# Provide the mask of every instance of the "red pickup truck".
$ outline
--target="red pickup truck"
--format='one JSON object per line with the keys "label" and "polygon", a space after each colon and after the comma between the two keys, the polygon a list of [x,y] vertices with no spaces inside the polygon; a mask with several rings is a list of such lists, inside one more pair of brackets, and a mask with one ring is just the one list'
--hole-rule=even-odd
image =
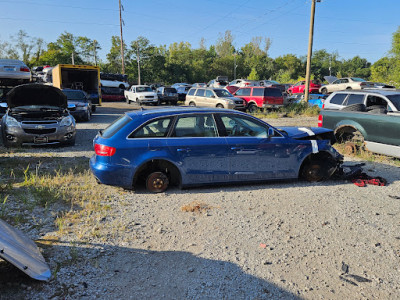
{"label": "red pickup truck", "polygon": [[242,99],[246,101],[248,111],[251,113],[257,112],[258,110],[268,108],[277,108],[283,106],[284,99],[281,90],[277,88],[265,87],[254,86],[250,87],[244,87],[237,90],[234,94],[237,97]]}

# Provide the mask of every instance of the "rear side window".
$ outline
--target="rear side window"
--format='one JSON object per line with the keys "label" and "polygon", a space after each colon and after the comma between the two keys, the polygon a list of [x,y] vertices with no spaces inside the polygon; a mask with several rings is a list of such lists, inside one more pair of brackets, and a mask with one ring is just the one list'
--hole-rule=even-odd
{"label": "rear side window", "polygon": [[201,115],[179,117],[176,124],[174,131],[172,135],[174,137],[217,137],[217,127],[214,120],[213,116],[209,114]]}
{"label": "rear side window", "polygon": [[281,90],[274,88],[266,88],[265,91],[265,96],[274,97],[282,97],[282,93]]}
{"label": "rear side window", "polygon": [[330,103],[333,104],[342,105],[343,102],[347,95],[348,94],[337,94],[331,98]]}
{"label": "rear side window", "polygon": [[165,137],[168,133],[172,118],[162,118],[164,119],[160,119],[152,121],[143,126],[139,129],[134,132],[129,138],[154,138]]}
{"label": "rear side window", "polygon": [[244,89],[239,89],[236,93],[237,96],[250,96],[251,89],[249,88],[242,88]]}
{"label": "rear side window", "polygon": [[253,91],[252,95],[255,96],[264,96],[264,89],[260,88],[254,88]]}
{"label": "rear side window", "polygon": [[199,96],[204,97],[205,93],[205,90],[203,89],[198,89],[196,95],[197,96]]}
{"label": "rear side window", "polygon": [[362,94],[350,94],[347,100],[347,105],[360,104],[362,104],[364,99],[364,95]]}
{"label": "rear side window", "polygon": [[213,92],[210,90],[206,90],[205,96],[211,98],[213,96],[214,96]]}
{"label": "rear side window", "polygon": [[102,137],[105,138],[109,138],[111,137],[117,132],[121,129],[132,120],[131,118],[126,115],[123,116],[119,118],[107,127],[101,134]]}
{"label": "rear side window", "polygon": [[195,93],[196,89],[190,89],[188,93],[188,95],[193,96]]}

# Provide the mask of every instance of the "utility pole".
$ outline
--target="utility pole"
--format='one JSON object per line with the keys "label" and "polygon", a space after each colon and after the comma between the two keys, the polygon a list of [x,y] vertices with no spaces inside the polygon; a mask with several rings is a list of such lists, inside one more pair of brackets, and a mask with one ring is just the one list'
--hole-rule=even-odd
{"label": "utility pole", "polygon": [[138,73],[138,85],[141,85],[141,79],[140,64],[140,57],[139,48],[139,44],[137,44],[137,57]]}
{"label": "utility pole", "polygon": [[120,26],[120,35],[121,53],[121,62],[122,66],[121,73],[124,74],[125,74],[124,56],[124,45],[123,38],[122,23],[123,25],[122,14],[121,9],[123,9],[121,4],[121,0],[119,0],[119,8]]}
{"label": "utility pole", "polygon": [[234,54],[234,80],[236,80],[236,70],[237,66],[236,61],[236,51]]}
{"label": "utility pole", "polygon": [[72,65],[75,65],[74,58],[74,51],[72,51]]}
{"label": "utility pole", "polygon": [[309,36],[308,52],[307,56],[306,77],[306,81],[303,101],[307,102],[308,100],[309,95],[310,79],[310,72],[311,64],[312,50],[313,42],[314,26],[315,6],[315,2],[319,2],[322,0],[312,0],[311,11],[310,23]]}
{"label": "utility pole", "polygon": [[95,66],[97,66],[97,61],[96,50],[96,46],[97,42],[95,39],[93,42],[94,54]]}

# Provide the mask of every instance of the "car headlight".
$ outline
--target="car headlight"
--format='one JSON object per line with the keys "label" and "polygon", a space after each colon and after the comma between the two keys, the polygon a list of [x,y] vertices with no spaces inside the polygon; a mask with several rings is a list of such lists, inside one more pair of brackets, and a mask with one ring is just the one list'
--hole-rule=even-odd
{"label": "car headlight", "polygon": [[232,100],[227,101],[230,103],[228,104],[234,104],[236,103]]}
{"label": "car headlight", "polygon": [[145,99],[145,96],[141,96],[143,95],[139,96],[139,99]]}
{"label": "car headlight", "polygon": [[11,127],[21,127],[20,123],[14,118],[9,116],[7,116],[5,122],[6,126]]}
{"label": "car headlight", "polygon": [[66,116],[68,117],[65,117],[61,120],[60,125],[61,126],[71,126],[73,123],[73,121],[71,117],[70,116]]}

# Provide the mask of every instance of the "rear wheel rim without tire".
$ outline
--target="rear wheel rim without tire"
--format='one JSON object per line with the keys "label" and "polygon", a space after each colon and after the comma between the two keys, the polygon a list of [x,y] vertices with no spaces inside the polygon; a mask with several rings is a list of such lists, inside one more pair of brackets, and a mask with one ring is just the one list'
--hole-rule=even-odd
{"label": "rear wheel rim without tire", "polygon": [[168,188],[169,182],[168,177],[162,172],[153,172],[147,177],[146,182],[146,187],[148,191],[155,193],[159,193],[163,192]]}

